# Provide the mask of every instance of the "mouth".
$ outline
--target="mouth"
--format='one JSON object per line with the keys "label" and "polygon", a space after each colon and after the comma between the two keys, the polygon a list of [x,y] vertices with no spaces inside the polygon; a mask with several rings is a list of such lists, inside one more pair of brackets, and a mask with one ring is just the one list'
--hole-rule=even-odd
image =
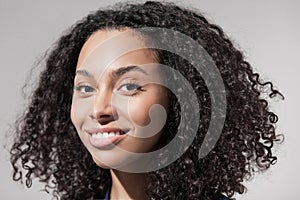
{"label": "mouth", "polygon": [[121,130],[117,130],[119,131],[103,132],[96,132],[90,133],[92,138],[96,139],[109,138],[117,136],[126,134],[126,132]]}
{"label": "mouth", "polygon": [[99,128],[95,129],[91,129],[85,130],[88,136],[90,144],[95,147],[97,148],[101,148],[109,146],[117,145],[120,141],[126,137],[129,130],[124,130],[112,128],[103,128],[97,129]]}

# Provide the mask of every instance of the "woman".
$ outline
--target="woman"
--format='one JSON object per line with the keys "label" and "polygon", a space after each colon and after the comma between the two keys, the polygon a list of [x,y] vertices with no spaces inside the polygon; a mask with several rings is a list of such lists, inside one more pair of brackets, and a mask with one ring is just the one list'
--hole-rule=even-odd
{"label": "woman", "polygon": [[[255,172],[267,170],[277,159],[272,152],[274,142],[279,140],[275,131],[276,115],[268,107],[268,99],[261,96],[265,91],[264,86],[270,86],[269,96],[282,95],[273,86],[271,82],[263,83],[259,81],[259,76],[223,32],[221,28],[208,22],[200,13],[168,3],[150,1],[145,3],[129,4],[120,4],[108,9],[99,10],[89,15],[80,21],[61,37],[47,59],[46,68],[41,75],[39,84],[25,113],[16,123],[16,138],[11,150],[11,161],[14,168],[14,181],[23,180],[22,167],[25,171],[26,184],[29,188],[34,176],[46,183],[45,191],[53,187],[53,195],[65,199],[101,199],[105,198],[162,199],[228,199],[224,195],[231,197],[236,193],[245,193],[245,186],[241,183]],[[209,78],[196,67],[200,62],[202,66],[217,67],[224,85],[227,105],[222,132],[218,135],[216,143],[208,143],[215,139],[214,135],[206,136],[210,129],[210,123],[217,114],[213,110],[216,101],[209,86],[219,79],[215,73]],[[148,159],[150,167],[143,160],[150,152],[154,152],[172,143],[180,130],[185,130],[182,139],[177,144],[179,149],[172,149],[171,154],[165,152],[157,156],[160,166]],[[180,33],[189,37],[203,48],[204,52],[200,55],[191,40],[185,39]],[[177,82],[180,76],[176,71],[183,75],[193,90],[191,94],[185,82]],[[180,95],[189,97],[190,103],[182,105]],[[209,146],[206,155],[198,156],[203,146]],[[187,121],[197,119],[196,128]],[[171,158],[171,162],[162,162],[163,158],[168,159],[172,155],[177,155]],[[151,108],[157,108],[155,113],[151,116]],[[195,137],[189,136],[195,130]],[[170,66],[173,71],[162,66]],[[200,105],[198,111],[194,104]],[[194,112],[187,112],[191,107]]]}

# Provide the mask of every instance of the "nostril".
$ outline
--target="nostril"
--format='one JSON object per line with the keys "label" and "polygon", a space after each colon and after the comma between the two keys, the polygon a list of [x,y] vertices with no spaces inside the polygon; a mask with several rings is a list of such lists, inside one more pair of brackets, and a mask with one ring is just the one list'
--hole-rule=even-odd
{"label": "nostril", "polygon": [[109,105],[106,106],[101,105],[95,106],[94,107],[93,113],[90,113],[94,116],[91,118],[103,123],[107,123],[107,121],[112,121],[116,119],[117,119],[117,115],[116,111],[113,107]]}
{"label": "nostril", "polygon": [[114,119],[113,115],[100,115],[97,119],[98,122],[102,125],[106,124],[112,121],[114,121]]}
{"label": "nostril", "polygon": [[99,118],[110,118],[111,116],[112,115],[104,114],[99,116],[101,117]]}

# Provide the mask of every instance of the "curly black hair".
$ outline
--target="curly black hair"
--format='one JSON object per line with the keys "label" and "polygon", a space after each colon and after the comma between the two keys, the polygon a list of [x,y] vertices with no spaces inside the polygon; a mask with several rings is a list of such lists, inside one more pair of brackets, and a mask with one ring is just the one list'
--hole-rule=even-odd
{"label": "curly black hair", "polygon": [[[215,196],[220,196],[224,194],[231,197],[236,193],[245,193],[245,187],[243,181],[253,176],[255,172],[267,170],[277,160],[272,151],[274,143],[281,140],[280,134],[275,133],[275,125],[278,120],[277,115],[269,109],[269,99],[278,96],[284,97],[278,90],[274,89],[272,82],[262,82],[258,73],[254,73],[250,64],[246,61],[242,52],[235,47],[232,42],[220,27],[209,22],[199,11],[181,7],[173,3],[148,1],[144,3],[119,3],[112,7],[97,10],[84,18],[68,29],[60,38],[47,57],[45,69],[41,74],[38,85],[34,91],[27,109],[16,122],[14,143],[11,148],[11,161],[14,171],[13,180],[23,182],[25,177],[26,186],[31,187],[33,178],[36,177],[46,184],[45,189],[48,193],[51,188],[53,196],[62,199],[90,199],[103,198],[111,177],[108,169],[103,169],[97,166],[82,143],[70,119],[70,108],[72,100],[74,75],[79,54],[84,43],[95,31],[107,29],[154,27],[171,29],[187,35],[199,43],[209,54],[217,66],[225,85],[227,104],[225,123],[220,137],[213,149],[204,158],[198,159],[198,153],[206,133],[211,115],[211,101],[208,89],[203,80],[186,60],[169,52],[154,49],[160,63],[171,66],[185,76],[190,81],[197,95],[201,111],[197,137],[182,156],[173,163],[159,170],[148,173],[149,184],[145,192],[152,199],[199,199],[208,200]],[[174,95],[170,94],[171,113],[166,125],[169,132],[168,137],[164,139],[163,146],[170,141],[176,132],[180,115],[179,105]],[[154,38],[144,35],[153,41],[163,42],[164,38]],[[188,44],[178,48],[191,51]]]}

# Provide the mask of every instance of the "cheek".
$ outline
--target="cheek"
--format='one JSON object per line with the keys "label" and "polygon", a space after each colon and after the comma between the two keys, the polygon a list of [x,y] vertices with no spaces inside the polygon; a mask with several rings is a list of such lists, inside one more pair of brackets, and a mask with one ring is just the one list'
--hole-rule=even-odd
{"label": "cheek", "polygon": [[150,123],[149,111],[151,107],[151,106],[155,103],[150,100],[144,99],[143,100],[139,99],[132,99],[129,101],[128,108],[128,113],[130,116],[132,121],[138,125],[140,126],[144,126]]}
{"label": "cheek", "polygon": [[133,101],[131,102],[130,102],[128,111],[132,121],[138,125],[140,126],[144,126],[146,125],[150,122],[149,111],[149,110],[151,106],[143,104],[143,103]]}
{"label": "cheek", "polygon": [[[145,95],[141,97],[135,97],[131,99],[130,100],[128,106],[128,113],[130,116],[132,121],[138,125],[141,126],[145,126],[149,124],[151,122],[149,113],[152,106],[156,104],[162,105],[166,111],[167,113],[167,105],[166,100],[163,95],[159,92],[160,93],[154,93]],[[155,116],[155,115],[152,117],[160,118],[160,116]]]}
{"label": "cheek", "polygon": [[72,101],[71,108],[71,112],[70,110],[71,116],[71,120],[72,122],[78,131],[78,129],[82,127],[81,126],[85,120],[89,113],[89,103],[82,100],[75,99]]}

